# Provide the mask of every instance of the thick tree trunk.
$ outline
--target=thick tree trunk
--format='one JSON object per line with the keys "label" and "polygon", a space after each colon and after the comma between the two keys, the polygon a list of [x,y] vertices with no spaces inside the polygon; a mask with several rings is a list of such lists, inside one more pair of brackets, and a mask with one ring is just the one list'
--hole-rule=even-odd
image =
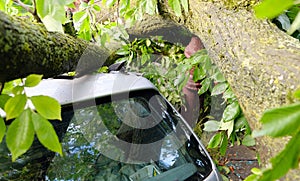
{"label": "thick tree trunk", "polygon": [[42,74],[46,77],[52,77],[67,72],[76,70],[81,74],[86,72],[95,70],[104,64],[109,55],[109,51],[79,39],[74,38],[66,34],[48,32],[42,25],[30,23],[25,19],[11,17],[0,11],[0,82],[4,82],[25,76],[31,73],[37,73]]}
{"label": "thick tree trunk", "polygon": [[[265,110],[283,105],[288,103],[289,94],[300,85],[300,45],[299,40],[293,38],[281,31],[271,23],[265,20],[258,20],[253,13],[245,9],[233,10],[228,10],[221,4],[206,2],[200,2],[196,0],[190,0],[190,13],[193,15],[183,24],[187,27],[201,38],[213,61],[219,68],[226,77],[239,101],[242,108],[250,124],[253,129],[259,129],[261,125],[258,121]],[[271,139],[267,137],[257,139],[257,148],[264,165],[268,159],[281,150],[287,139]],[[289,175],[290,180],[296,180],[300,179],[300,169]]]}

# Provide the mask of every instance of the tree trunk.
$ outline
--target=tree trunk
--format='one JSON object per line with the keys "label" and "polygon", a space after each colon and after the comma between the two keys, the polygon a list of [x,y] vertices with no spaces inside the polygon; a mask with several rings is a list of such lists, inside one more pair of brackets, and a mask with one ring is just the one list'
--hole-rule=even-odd
{"label": "tree trunk", "polygon": [[96,70],[104,64],[109,55],[109,51],[103,48],[94,45],[83,40],[77,39],[68,35],[55,32],[49,32],[41,25],[32,23],[25,19],[11,17],[0,11],[0,82],[4,82],[18,78],[24,77],[31,73],[43,74],[46,77],[52,77],[64,73],[75,70],[79,72],[80,75],[90,71]]}
{"label": "tree trunk", "polygon": [[[261,127],[259,120],[263,112],[268,109],[281,106],[289,103],[289,96],[300,84],[300,45],[299,40],[292,38],[280,30],[270,22],[265,20],[258,20],[253,13],[245,9],[233,10],[226,9],[223,5],[215,3],[205,2],[200,2],[196,0],[190,0],[190,13],[193,15],[183,24],[201,38],[213,62],[217,65],[228,81],[237,97],[245,115],[253,130]],[[266,164],[268,160],[284,147],[288,139],[270,139],[269,137],[257,138],[257,147],[263,164]],[[297,170],[287,176],[291,180],[296,180],[300,179],[300,171]]]}

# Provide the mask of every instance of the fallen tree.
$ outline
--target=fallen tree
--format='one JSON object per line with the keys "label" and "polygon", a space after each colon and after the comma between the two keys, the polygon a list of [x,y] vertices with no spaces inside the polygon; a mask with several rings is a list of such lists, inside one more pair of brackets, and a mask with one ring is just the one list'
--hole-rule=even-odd
{"label": "fallen tree", "polygon": [[[213,61],[226,77],[238,99],[245,114],[253,129],[257,129],[261,126],[258,121],[265,110],[282,105],[288,104],[289,93],[296,89],[300,84],[299,76],[300,70],[300,42],[282,32],[269,21],[256,19],[253,13],[245,6],[231,8],[219,2],[202,2],[194,0],[190,0],[190,15],[179,18],[174,16],[168,8],[163,9],[163,16],[171,18],[173,22],[168,21],[157,23],[150,19],[145,20],[130,33],[137,37],[156,35],[166,32],[169,26],[171,32],[170,41],[179,42],[185,44],[193,34],[186,33],[185,29],[174,23],[179,22],[185,26],[201,39]],[[0,54],[1,58],[0,67],[0,83],[19,77],[23,77],[31,73],[42,73],[47,77],[75,70],[82,55],[85,51],[89,44],[85,42],[66,35],[46,32],[43,27],[12,18],[0,13]],[[258,144],[257,148],[263,163],[282,149],[286,141],[282,139],[272,140],[268,136],[257,140]],[[94,68],[96,64],[101,66],[110,54],[108,50],[91,45],[93,54],[96,58],[82,66],[82,73]],[[299,170],[287,176],[291,179],[296,179],[299,174]],[[178,33],[184,37],[182,40],[173,37],[179,37]]]}

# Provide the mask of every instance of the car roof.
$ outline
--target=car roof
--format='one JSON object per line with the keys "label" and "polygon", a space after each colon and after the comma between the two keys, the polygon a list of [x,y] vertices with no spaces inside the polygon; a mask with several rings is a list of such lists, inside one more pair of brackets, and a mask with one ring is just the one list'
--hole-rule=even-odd
{"label": "car roof", "polygon": [[90,75],[86,75],[78,78],[70,79],[43,79],[39,85],[25,89],[27,96],[31,96],[44,95],[52,97],[58,100],[61,105],[70,104],[76,102],[88,100],[93,99],[98,97],[102,97],[116,94],[120,93],[124,93],[132,91],[148,89],[157,89],[149,80],[141,76],[132,73],[112,72],[110,73],[103,73]]}

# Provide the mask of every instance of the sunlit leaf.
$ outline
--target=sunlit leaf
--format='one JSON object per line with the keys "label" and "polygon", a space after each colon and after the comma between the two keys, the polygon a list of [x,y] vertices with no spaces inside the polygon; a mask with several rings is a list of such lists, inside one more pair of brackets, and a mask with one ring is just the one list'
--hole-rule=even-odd
{"label": "sunlit leaf", "polygon": [[111,7],[116,3],[116,0],[106,0],[106,6]]}
{"label": "sunlit leaf", "polygon": [[220,122],[218,121],[208,121],[204,123],[204,129],[202,130],[210,132],[217,131],[219,130],[220,126]]}
{"label": "sunlit leaf", "polygon": [[36,9],[38,14],[40,18],[44,18],[45,16],[49,14],[50,4],[48,1],[44,0],[37,0],[35,1],[36,5]]}
{"label": "sunlit leaf", "polygon": [[293,34],[296,30],[300,28],[300,11],[299,11],[295,19],[288,30],[287,29],[287,33],[290,35]]}
{"label": "sunlit leaf", "polygon": [[216,134],[210,139],[210,140],[208,144],[207,148],[214,148],[219,147],[217,146],[221,143],[222,139],[222,133],[220,132]]}
{"label": "sunlit leaf", "polygon": [[26,152],[30,147],[31,146],[34,139],[34,130],[31,119],[31,111],[27,108],[20,116],[14,120],[8,128],[7,135],[6,133],[6,138],[7,146],[10,151],[12,154],[12,161],[15,161],[17,157],[18,157]]}
{"label": "sunlit leaf", "polygon": [[255,139],[250,135],[246,135],[242,141],[242,144],[246,146],[254,146],[255,144]]}
{"label": "sunlit leaf", "polygon": [[201,81],[201,87],[198,92],[199,96],[200,95],[206,92],[209,88],[211,84],[211,79],[209,78],[205,78],[205,79]]}
{"label": "sunlit leaf", "polygon": [[219,83],[213,87],[211,94],[212,96],[217,95],[218,95],[225,92],[228,87],[228,84],[226,83]]}
{"label": "sunlit leaf", "polygon": [[300,88],[296,90],[293,95],[296,99],[300,99]]}
{"label": "sunlit leaf", "polygon": [[95,4],[94,6],[93,4],[93,9],[96,11],[100,11],[101,9],[101,7]]}
{"label": "sunlit leaf", "polygon": [[34,127],[34,129],[39,140],[44,146],[50,150],[58,153],[62,155],[62,148],[57,135],[51,123],[47,120],[38,114],[37,113],[33,113],[32,115],[32,119]]}
{"label": "sunlit leaf", "polygon": [[46,15],[42,20],[43,24],[44,24],[48,31],[55,32],[59,32],[63,33],[64,32],[63,30],[62,23],[59,21],[55,19],[50,15]]}
{"label": "sunlit leaf", "polygon": [[34,96],[30,98],[37,112],[42,116],[47,119],[56,119],[61,120],[61,107],[58,101],[48,96]]}
{"label": "sunlit leaf", "polygon": [[188,5],[188,0],[180,0],[181,4],[183,8],[186,13],[188,12],[188,7],[189,3]]}
{"label": "sunlit leaf", "polygon": [[15,118],[19,116],[24,110],[25,104],[26,106],[27,99],[25,95],[21,94],[19,95],[14,96],[16,97],[12,97],[8,100],[7,101],[4,107],[4,111],[6,112],[6,118],[7,120]]}
{"label": "sunlit leaf", "polygon": [[3,118],[0,116],[0,143],[1,143],[6,131],[6,126]]}
{"label": "sunlit leaf", "polygon": [[168,3],[171,8],[175,13],[175,15],[179,17],[180,15],[181,17],[181,8],[180,1],[178,0],[168,0]]}
{"label": "sunlit leaf", "polygon": [[235,101],[234,102],[227,106],[224,111],[223,114],[222,118],[225,122],[228,121],[232,120],[238,116],[240,112],[240,108],[238,103],[239,102]]}
{"label": "sunlit leaf", "polygon": [[220,122],[220,126],[219,130],[224,130],[226,131],[227,129],[227,134],[228,138],[230,137],[232,132],[233,132],[234,126],[234,122],[233,120],[231,121],[224,122],[222,121]]}
{"label": "sunlit leaf", "polygon": [[258,18],[267,18],[271,19],[274,18],[279,15],[285,10],[286,10],[292,6],[293,6],[294,2],[294,0],[264,0],[259,4],[254,7],[255,13]]}
{"label": "sunlit leaf", "polygon": [[269,110],[264,113],[260,121],[262,122],[263,126],[262,125],[262,130],[258,131],[254,131],[253,134],[256,137],[264,135],[268,135],[273,137],[277,137],[289,135],[296,132],[297,131],[299,131],[300,127],[299,121],[300,119],[300,103],[296,103],[296,104],[289,105]]}
{"label": "sunlit leaf", "polygon": [[33,87],[39,84],[41,80],[43,75],[34,74],[30,74],[32,75],[27,76],[25,82],[25,86],[28,87]]}

